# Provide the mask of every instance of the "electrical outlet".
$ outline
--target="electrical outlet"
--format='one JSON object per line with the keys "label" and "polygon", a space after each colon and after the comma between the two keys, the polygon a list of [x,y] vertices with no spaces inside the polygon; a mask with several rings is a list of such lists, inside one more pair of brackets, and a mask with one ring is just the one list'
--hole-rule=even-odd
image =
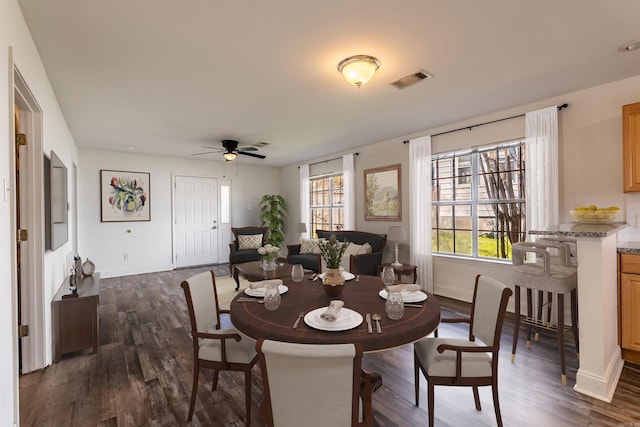
{"label": "electrical outlet", "polygon": [[127,261],[130,259],[130,254],[128,253],[124,253],[124,260]]}

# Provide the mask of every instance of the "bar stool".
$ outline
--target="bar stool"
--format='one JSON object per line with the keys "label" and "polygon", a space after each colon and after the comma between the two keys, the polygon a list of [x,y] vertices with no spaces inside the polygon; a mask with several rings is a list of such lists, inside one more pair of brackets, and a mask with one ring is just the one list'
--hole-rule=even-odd
{"label": "bar stool", "polygon": [[[527,331],[527,347],[530,347],[531,326],[551,330],[556,330],[560,359],[562,384],[566,386],[566,375],[564,341],[565,326],[564,321],[564,294],[571,293],[571,327],[574,338],[577,353],[579,354],[579,348],[577,320],[577,268],[569,265],[569,247],[566,243],[546,241],[524,242],[514,243],[512,247],[512,257],[515,288],[515,325],[511,361],[514,363],[520,324],[520,287],[527,288],[527,316],[524,321],[528,326]],[[555,325],[550,322],[544,322],[541,318],[541,308],[537,309],[538,316],[533,319],[532,290],[537,290],[540,296],[543,292],[557,294],[557,321]],[[557,253],[555,260],[558,264],[553,264],[550,251]],[[535,256],[535,260],[526,260],[527,253]],[[539,298],[538,305],[543,303],[542,298]]]}

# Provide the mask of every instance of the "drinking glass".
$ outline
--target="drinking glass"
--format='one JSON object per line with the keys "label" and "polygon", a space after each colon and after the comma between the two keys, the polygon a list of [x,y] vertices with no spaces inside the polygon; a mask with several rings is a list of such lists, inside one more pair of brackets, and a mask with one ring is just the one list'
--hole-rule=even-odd
{"label": "drinking glass", "polygon": [[384,266],[383,269],[381,273],[381,277],[382,281],[385,286],[389,286],[393,284],[394,283],[396,278],[394,270],[391,266]]}
{"label": "drinking glass", "polygon": [[302,281],[304,277],[304,273],[303,266],[300,264],[296,264],[292,266],[291,276],[293,281],[296,282],[300,282]]}
{"label": "drinking glass", "polygon": [[385,311],[390,319],[395,320],[401,319],[404,314],[404,304],[401,292],[389,292],[385,304]]}
{"label": "drinking glass", "polygon": [[281,298],[279,290],[277,285],[271,285],[266,288],[265,292],[264,301],[264,305],[267,310],[272,311],[278,309],[281,302]]}

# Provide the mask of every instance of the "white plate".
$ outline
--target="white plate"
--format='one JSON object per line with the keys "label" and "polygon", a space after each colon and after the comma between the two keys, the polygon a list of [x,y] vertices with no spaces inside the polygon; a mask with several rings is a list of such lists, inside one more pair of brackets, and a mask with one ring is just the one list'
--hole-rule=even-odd
{"label": "white plate", "polygon": [[[342,274],[343,278],[347,281],[351,280],[355,278],[355,275],[349,272],[342,272]],[[324,279],[325,273],[323,273],[319,275],[320,280]]]}
{"label": "white plate", "polygon": [[[249,287],[244,290],[245,294],[254,297],[264,297],[266,288],[265,287],[253,289]],[[284,285],[280,285],[278,286],[279,292],[280,294],[284,294],[288,291],[288,287]]]}
{"label": "white plate", "polygon": [[[411,291],[413,292],[406,291],[402,291],[401,294],[402,294],[403,302],[408,303],[412,303],[425,301],[428,295],[421,291]],[[382,289],[379,293],[380,297],[386,299],[388,295],[386,289]]]}
{"label": "white plate", "polygon": [[342,331],[352,329],[358,326],[362,323],[363,319],[362,315],[355,311],[343,307],[338,313],[337,319],[333,322],[326,321],[320,317],[327,309],[329,307],[322,307],[308,312],[304,317],[304,322],[309,326],[313,328],[328,331]]}

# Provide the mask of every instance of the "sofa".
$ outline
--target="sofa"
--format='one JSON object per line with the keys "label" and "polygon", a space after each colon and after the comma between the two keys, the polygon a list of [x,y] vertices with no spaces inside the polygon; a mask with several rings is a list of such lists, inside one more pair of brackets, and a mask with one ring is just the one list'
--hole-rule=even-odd
{"label": "sofa", "polygon": [[246,227],[232,227],[231,229],[235,240],[230,243],[229,265],[230,271],[236,282],[236,290],[239,290],[239,279],[234,267],[237,264],[253,261],[258,261],[262,258],[258,252],[258,248],[264,246],[267,237],[268,227],[261,227],[250,226]]}
{"label": "sofa", "polygon": [[[339,241],[347,241],[354,244],[347,248],[342,264],[344,268],[354,274],[373,275],[377,275],[377,266],[382,264],[382,258],[384,247],[386,243],[387,235],[365,232],[349,230],[338,231],[316,230],[318,239],[303,239],[300,244],[288,245],[288,249],[287,262],[291,264],[300,264],[306,269],[312,270],[318,273],[322,273],[322,260],[316,242],[320,239],[328,239],[334,233]],[[369,250],[366,246],[370,246],[370,253],[363,253]]]}

